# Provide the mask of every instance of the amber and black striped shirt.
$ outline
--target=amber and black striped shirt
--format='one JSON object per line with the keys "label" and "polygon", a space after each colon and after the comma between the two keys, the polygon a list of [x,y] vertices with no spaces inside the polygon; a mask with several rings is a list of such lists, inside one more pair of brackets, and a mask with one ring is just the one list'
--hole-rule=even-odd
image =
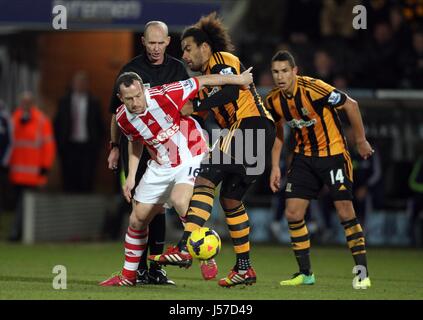
{"label": "amber and black striped shirt", "polygon": [[[273,121],[272,117],[269,112],[265,108],[261,98],[257,92],[254,84],[251,84],[249,90],[244,90],[240,89],[238,99],[230,102],[223,105],[212,108],[217,122],[221,128],[228,128],[236,122],[241,119],[256,116],[265,117]],[[238,58],[233,54],[226,52],[216,52],[211,57],[207,68],[204,74],[241,74],[245,69]],[[199,94],[200,101],[221,90],[221,87],[214,87],[202,90]]]}
{"label": "amber and black striped shirt", "polygon": [[265,103],[266,108],[270,111],[276,121],[285,120],[295,133],[296,145],[294,152],[303,154],[307,156],[316,156],[321,157],[334,155],[343,153],[348,150],[337,109],[343,105],[347,98],[346,94],[336,89],[330,85],[320,80],[304,76],[297,76],[294,90],[292,96],[288,96],[283,93],[280,88],[275,88],[266,96]]}

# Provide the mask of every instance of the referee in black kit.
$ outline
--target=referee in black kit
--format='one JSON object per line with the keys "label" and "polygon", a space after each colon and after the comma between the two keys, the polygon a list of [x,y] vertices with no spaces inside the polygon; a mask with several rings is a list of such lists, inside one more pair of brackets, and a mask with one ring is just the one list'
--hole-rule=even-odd
{"label": "referee in black kit", "polygon": [[[141,76],[146,87],[152,87],[182,80],[189,78],[186,70],[182,62],[175,58],[165,53],[166,49],[170,42],[167,25],[160,21],[150,21],[145,26],[142,42],[145,50],[133,59],[122,68],[117,76],[125,72],[134,72]],[[168,279],[166,273],[160,266],[153,262],[150,263],[150,268],[148,269],[146,256],[149,248],[151,254],[161,254],[164,248],[166,220],[165,219],[165,209],[163,209],[163,213],[156,216],[151,222],[149,226],[148,250],[145,250],[140,262],[138,272],[137,283],[142,284],[175,284],[172,280]],[[110,112],[113,114],[111,122],[111,132],[110,151],[108,159],[108,165],[109,169],[114,170],[118,169],[119,157],[121,158],[126,178],[128,171],[128,143],[127,139],[120,139],[120,131],[116,123],[116,109],[122,104],[117,96],[117,91],[114,87],[110,105]],[[147,162],[150,158],[148,152],[144,149],[139,165],[136,176],[136,183],[139,182],[147,167]],[[124,202],[127,206],[127,213],[131,210],[128,203]]]}

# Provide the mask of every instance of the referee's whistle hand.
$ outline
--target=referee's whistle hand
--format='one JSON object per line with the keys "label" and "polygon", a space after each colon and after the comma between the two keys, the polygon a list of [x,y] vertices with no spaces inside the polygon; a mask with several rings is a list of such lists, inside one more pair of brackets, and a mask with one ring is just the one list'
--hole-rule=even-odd
{"label": "referee's whistle hand", "polygon": [[117,148],[112,148],[110,151],[108,158],[108,169],[112,170],[116,170],[118,166],[119,154],[119,149]]}

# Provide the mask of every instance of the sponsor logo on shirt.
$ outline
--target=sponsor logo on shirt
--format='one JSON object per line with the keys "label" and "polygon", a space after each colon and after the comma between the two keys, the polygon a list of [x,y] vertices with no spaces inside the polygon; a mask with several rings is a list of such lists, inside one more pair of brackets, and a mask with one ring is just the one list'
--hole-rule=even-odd
{"label": "sponsor logo on shirt", "polygon": [[308,121],[306,121],[302,119],[298,120],[296,119],[292,119],[292,120],[287,122],[288,125],[292,128],[298,128],[300,129],[304,127],[308,127],[312,126],[317,123],[317,121],[316,119],[312,119]]}
{"label": "sponsor logo on shirt", "polygon": [[146,143],[150,145],[154,145],[159,144],[168,140],[169,139],[179,131],[179,125],[175,124],[172,127],[165,130],[163,130],[156,135],[156,137],[149,140],[146,140]]}

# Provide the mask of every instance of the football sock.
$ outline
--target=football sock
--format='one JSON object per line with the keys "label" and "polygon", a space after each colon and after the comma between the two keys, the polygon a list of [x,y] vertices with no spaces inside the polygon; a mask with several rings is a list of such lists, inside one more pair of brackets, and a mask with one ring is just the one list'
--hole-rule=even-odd
{"label": "football sock", "polygon": [[251,266],[251,263],[248,252],[243,254],[241,254],[237,255],[237,261],[236,266],[237,268],[239,273],[242,274],[246,272]]}
{"label": "football sock", "polygon": [[186,217],[187,221],[185,225],[184,232],[182,237],[178,244],[180,250],[186,251],[186,243],[188,238],[192,231],[193,231],[204,226],[204,225],[209,218],[211,213],[214,199],[214,188],[207,186],[203,185],[194,186],[193,196],[192,196],[190,204]]}
{"label": "football sock", "polygon": [[[166,223],[166,217],[164,213],[161,213],[156,215],[149,225],[149,234],[148,245],[149,251],[151,255],[157,255],[163,253],[165,241]],[[147,250],[145,250],[142,257],[140,265],[143,262],[146,270],[147,264],[146,266],[147,256]],[[150,268],[156,269],[160,269],[160,266],[155,262],[150,262]]]}
{"label": "football sock", "polygon": [[311,265],[309,252],[310,250],[310,240],[308,231],[304,220],[293,222],[288,222],[291,241],[293,249],[299,268],[300,273],[307,275],[311,275]]}
{"label": "football sock", "polygon": [[232,239],[234,250],[237,256],[237,268],[243,270],[247,270],[250,266],[249,257],[250,245],[249,238],[250,228],[249,219],[244,206],[242,203],[238,207],[231,209],[224,209],[226,217],[226,221],[228,226],[230,235]]}
{"label": "football sock", "polygon": [[360,265],[365,267],[368,275],[367,262],[365,243],[365,240],[362,228],[356,217],[354,219],[347,221],[342,222],[344,229],[348,245],[351,251],[356,265]]}
{"label": "football sock", "polygon": [[124,266],[122,271],[122,275],[130,279],[136,279],[136,272],[143,252],[146,248],[148,239],[148,228],[141,230],[135,230],[130,227],[129,226],[125,238],[125,259]]}

